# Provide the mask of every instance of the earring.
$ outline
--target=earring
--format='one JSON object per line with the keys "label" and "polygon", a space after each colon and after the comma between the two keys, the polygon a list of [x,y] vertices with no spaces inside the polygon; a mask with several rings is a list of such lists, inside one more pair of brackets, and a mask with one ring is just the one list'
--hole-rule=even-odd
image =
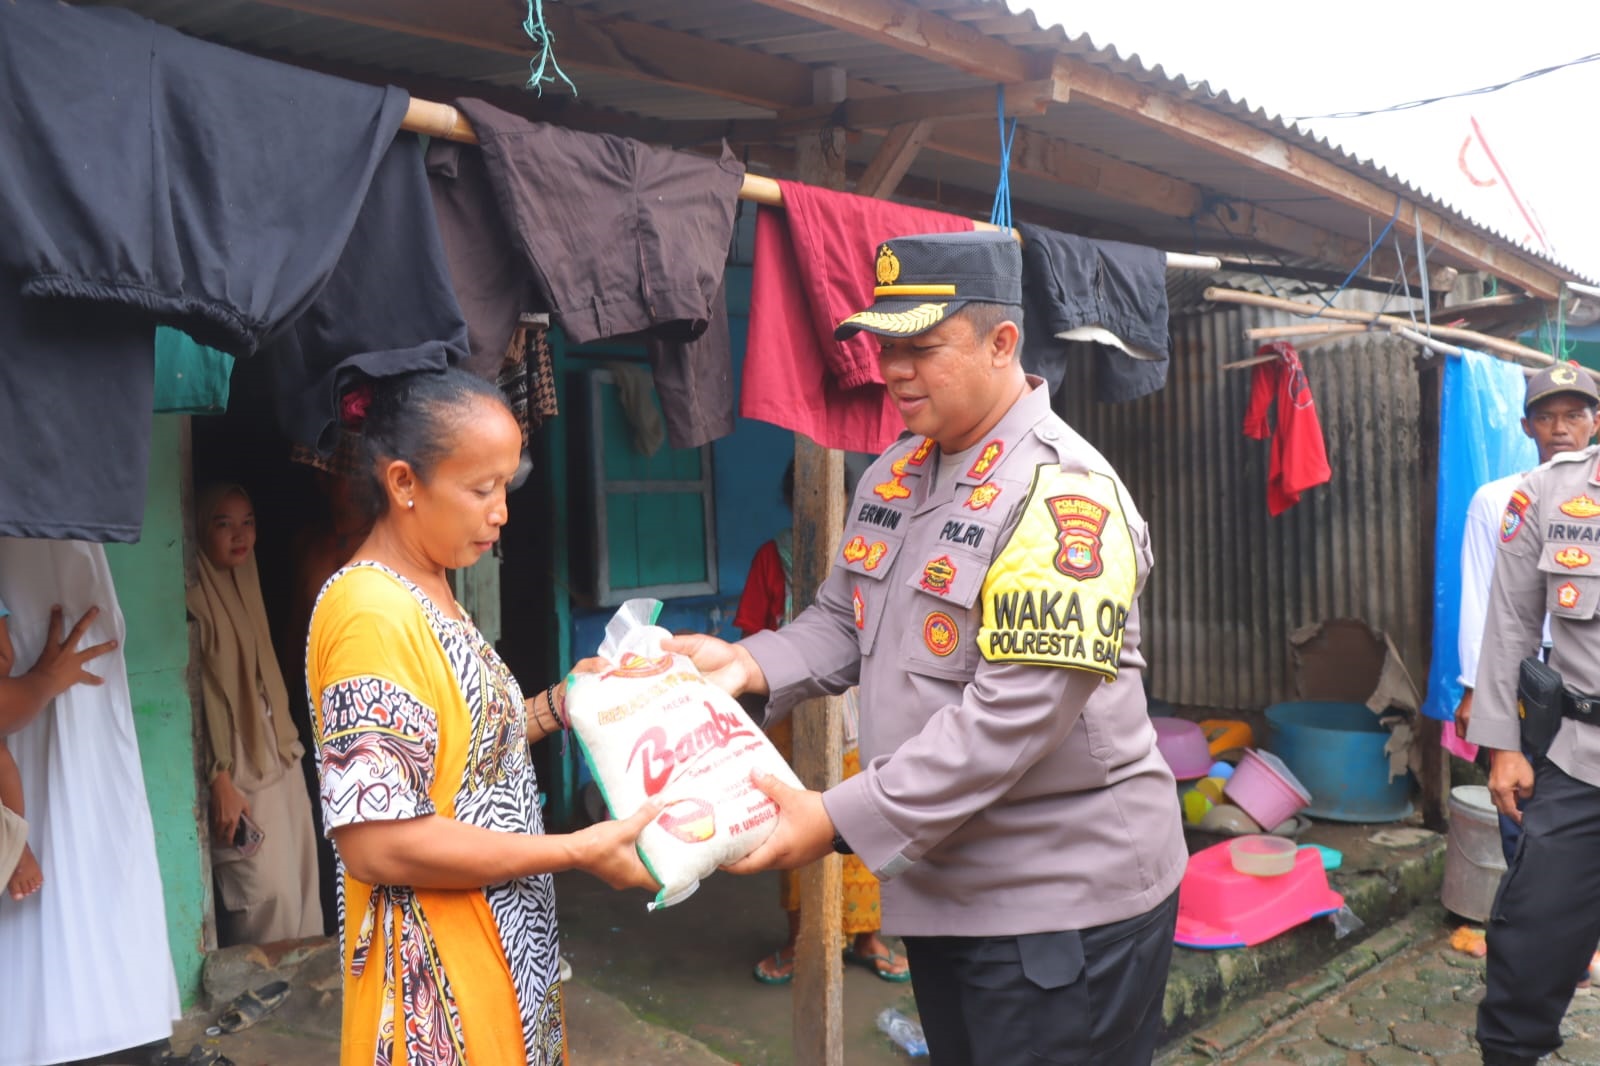
{"label": "earring", "polygon": [[408,509],[414,509],[414,500],[408,500],[407,505]]}

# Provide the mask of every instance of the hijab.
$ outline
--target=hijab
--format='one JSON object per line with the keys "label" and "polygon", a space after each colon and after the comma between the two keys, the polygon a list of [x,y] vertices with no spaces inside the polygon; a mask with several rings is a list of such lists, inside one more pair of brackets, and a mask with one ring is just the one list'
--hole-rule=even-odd
{"label": "hijab", "polygon": [[[291,762],[303,754],[290,713],[288,693],[273,648],[253,549],[236,568],[218,568],[202,549],[198,554],[199,582],[187,591],[187,608],[198,624],[201,655],[204,714],[212,751],[210,778],[224,770],[233,770],[234,738],[258,776],[267,776],[281,763]],[[235,495],[250,499],[240,486],[226,483],[209,486],[198,498],[196,512],[197,539],[203,543],[220,504]]]}

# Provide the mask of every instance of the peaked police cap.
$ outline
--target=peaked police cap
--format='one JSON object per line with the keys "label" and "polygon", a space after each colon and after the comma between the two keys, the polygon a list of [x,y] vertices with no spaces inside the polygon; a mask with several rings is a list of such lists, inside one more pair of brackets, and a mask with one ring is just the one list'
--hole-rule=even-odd
{"label": "peaked police cap", "polygon": [[845,319],[835,330],[835,339],[844,340],[862,331],[890,337],[912,336],[930,329],[972,301],[1021,306],[1022,296],[1020,247],[1010,233],[1002,231],[971,231],[967,232],[906,236],[887,240],[878,247],[873,266],[875,281],[873,305]]}

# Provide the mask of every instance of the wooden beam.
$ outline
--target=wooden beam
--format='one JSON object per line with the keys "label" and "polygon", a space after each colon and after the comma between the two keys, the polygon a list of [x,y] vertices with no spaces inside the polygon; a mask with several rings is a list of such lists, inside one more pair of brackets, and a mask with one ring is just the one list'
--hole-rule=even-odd
{"label": "wooden beam", "polygon": [[[1074,99],[1156,128],[1176,138],[1361,211],[1377,219],[1386,219],[1396,212],[1397,194],[1290,140],[1122,76],[1110,73],[1076,57],[1058,56],[1052,71],[1072,89]],[[1475,232],[1468,225],[1401,197],[1396,228],[1406,234],[1420,230],[1426,239],[1437,242],[1438,251],[1466,266],[1490,272],[1543,298],[1555,298],[1563,276],[1522,256],[1504,242]]]}
{"label": "wooden beam", "polygon": [[[1396,194],[1292,141],[1073,56],[1056,56],[1049,72],[1081,102],[1133,119],[1204,149],[1210,155],[1226,157],[1374,216],[1387,219],[1396,209]],[[952,18],[923,9],[905,0],[756,0],[762,4],[912,53],[984,80],[1021,81],[1039,74],[1034,56]],[[1396,226],[1404,232],[1421,231],[1446,257],[1512,282],[1544,299],[1558,296],[1562,275],[1525,257],[1501,241],[1480,234],[1465,224],[1415,203],[1402,202]]]}
{"label": "wooden beam", "polygon": [[1022,82],[1032,77],[1036,62],[1018,50],[967,25],[900,0],[756,0],[764,6],[827,25],[863,39],[875,41],[973,75],[990,82]]}
{"label": "wooden beam", "polygon": [[[1174,218],[1189,218],[1199,210],[1204,198],[1195,186],[1063,140],[1056,139],[1019,126],[1012,145],[1011,164],[1014,173],[1025,174],[1103,195],[1118,202],[1135,204]],[[941,152],[974,161],[998,165],[999,157],[994,119],[985,124],[964,124],[941,127],[932,148]]]}
{"label": "wooden beam", "polygon": [[[997,116],[996,89],[989,87],[974,90],[901,93],[878,97],[848,99],[840,105],[818,105],[780,111],[777,117],[780,125],[786,128],[809,128],[830,124],[858,130],[874,130],[925,119],[942,121],[983,117],[993,122]],[[1042,115],[1059,94],[1052,80],[1045,79],[1006,86],[1006,116]]]}
{"label": "wooden beam", "polygon": [[[601,16],[568,4],[549,4],[545,9],[546,22],[555,37],[557,58],[566,68],[603,70],[661,84],[689,86],[720,97],[762,107],[796,107],[811,104],[811,69],[803,64],[688,34],[675,33],[634,20]],[[448,4],[430,0],[257,0],[264,5],[510,55],[529,57],[534,48],[510,5]]]}
{"label": "wooden beam", "polygon": [[[987,217],[992,207],[992,191],[982,191],[907,174],[896,188],[896,200],[974,218]],[[1017,213],[1029,221],[1062,231],[1098,238],[1146,244],[1152,243],[1144,233],[1128,226],[1070,212],[1057,207],[1016,198]],[[782,176],[797,174],[794,151],[767,145],[749,147],[748,160],[752,165]],[[847,163],[847,174],[858,183],[865,174],[865,166]]]}
{"label": "wooden beam", "polygon": [[[601,17],[563,4],[547,9],[562,63],[657,83],[677,85],[780,112],[813,105],[809,66],[627,19]],[[1185,219],[1203,196],[1194,185],[1020,128],[1014,161],[1031,174],[1074,187],[1085,188],[1134,206]],[[518,25],[470,8],[460,12],[428,0],[257,0],[270,6],[520,57],[532,48]],[[1333,263],[1357,262],[1366,246],[1258,207],[1238,205],[1246,220],[1228,227],[1276,249]],[[673,126],[672,132],[640,139],[682,146],[713,142],[723,135],[734,141],[765,143],[776,137],[775,127],[760,124],[707,122]],[[991,127],[960,136],[937,130],[925,147],[993,165],[999,162]],[[849,78],[845,88],[853,106],[895,95],[888,89]],[[1041,93],[1047,83],[1054,99],[1066,98],[1065,83],[1054,77],[1033,82],[1025,93]],[[1369,267],[1378,277],[1396,270],[1393,254],[1380,250]],[[1211,233],[1220,228],[1202,214],[1196,224]]]}
{"label": "wooden beam", "polygon": [[569,96],[540,96],[528,90],[468,80],[424,75],[354,63],[302,56],[277,50],[232,45],[236,50],[289,65],[371,85],[395,85],[411,93],[413,97],[447,103],[463,97],[479,98],[501,109],[533,121],[545,122],[585,132],[612,134],[651,143],[683,148],[719,143],[723,138],[735,143],[765,143],[776,140],[779,128],[772,120],[662,120],[584,104]]}
{"label": "wooden beam", "polygon": [[886,199],[891,196],[932,131],[933,123],[929,118],[896,126],[891,129],[872,161],[856,183],[854,191],[859,195]]}

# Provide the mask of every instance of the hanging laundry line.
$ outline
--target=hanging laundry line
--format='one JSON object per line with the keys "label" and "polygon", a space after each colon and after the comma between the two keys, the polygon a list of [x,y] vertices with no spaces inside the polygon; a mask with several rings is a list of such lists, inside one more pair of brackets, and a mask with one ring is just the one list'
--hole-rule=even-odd
{"label": "hanging laundry line", "polygon": [[[1413,329],[1415,324],[1408,318],[1362,311],[1322,307],[1303,302],[1212,286],[1205,289],[1204,298],[1211,302],[1240,304],[1283,311],[1306,317],[1318,317],[1346,322],[1365,323],[1391,330],[1397,327]],[[1549,366],[1557,360],[1543,352],[1504,339],[1462,328],[1435,326],[1432,331],[1434,336],[1445,340],[1462,342],[1474,348],[1511,360],[1537,366]]]}
{"label": "hanging laundry line", "polygon": [[[401,125],[403,130],[463,143],[477,143],[476,134],[468,120],[453,106],[412,97]],[[782,189],[778,182],[765,176],[747,173],[738,199],[774,207],[783,207]],[[1217,272],[1222,268],[1218,257],[1166,251],[1166,266],[1169,271]],[[1002,228],[981,220],[974,220],[974,229],[997,230]],[[1010,232],[1020,240],[1015,230]]]}

